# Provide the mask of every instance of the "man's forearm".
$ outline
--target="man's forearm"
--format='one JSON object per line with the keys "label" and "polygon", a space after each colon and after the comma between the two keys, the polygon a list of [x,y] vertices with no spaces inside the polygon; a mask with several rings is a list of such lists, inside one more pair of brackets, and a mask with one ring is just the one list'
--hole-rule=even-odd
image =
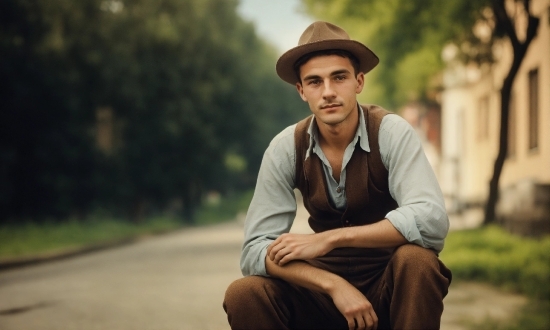
{"label": "man's forearm", "polygon": [[308,260],[325,255],[332,250],[336,248],[348,247],[357,248],[388,248],[400,246],[408,242],[403,236],[392,224],[389,220],[385,219],[376,223],[367,225],[334,229],[314,234],[291,234],[287,233],[280,236],[267,248],[267,257],[279,266],[283,266],[293,260]]}
{"label": "man's forearm", "polygon": [[373,224],[359,226],[340,228],[325,232],[324,233],[330,241],[331,249],[344,247],[367,248],[387,248],[396,247],[408,243],[407,239],[396,229],[388,219],[385,219]]}
{"label": "man's forearm", "polygon": [[378,319],[372,305],[364,295],[356,288],[340,276],[315,267],[301,260],[295,260],[283,266],[276,265],[268,256],[265,261],[267,271],[271,276],[280,278],[290,283],[327,294],[330,296],[335,306],[347,321],[349,329],[364,328],[367,324],[369,329],[372,327],[377,328]]}
{"label": "man's forearm", "polygon": [[271,276],[282,279],[290,283],[312,290],[328,294],[330,295],[335,288],[345,280],[337,275],[313,266],[301,260],[295,260],[283,266],[276,265],[267,255],[265,261],[267,273]]}
{"label": "man's forearm", "polygon": [[[399,231],[393,226],[389,220],[385,219],[376,223],[367,225],[335,229],[316,234],[306,235],[298,235],[286,234],[278,239],[269,247],[265,260],[266,269],[268,274],[309,289],[329,294],[332,289],[343,281],[341,277],[329,272],[312,266],[301,260],[314,258],[320,256],[333,249],[344,247],[367,248],[386,248],[399,246],[408,242]],[[292,257],[286,262],[280,262],[283,255],[296,249],[302,252]],[[308,251],[302,247],[318,246]],[[289,245],[289,250],[278,248]],[[316,242],[321,244],[312,244]]]}

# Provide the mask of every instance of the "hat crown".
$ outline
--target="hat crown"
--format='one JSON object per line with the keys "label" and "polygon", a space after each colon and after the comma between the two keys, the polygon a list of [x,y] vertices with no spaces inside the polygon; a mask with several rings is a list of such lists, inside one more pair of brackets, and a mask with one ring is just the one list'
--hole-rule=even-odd
{"label": "hat crown", "polygon": [[298,44],[299,46],[320,41],[327,40],[334,40],[339,39],[350,40],[349,35],[341,28],[337,26],[327,22],[317,21],[308,26],[301,36]]}
{"label": "hat crown", "polygon": [[379,63],[379,59],[370,49],[360,42],[350,39],[349,35],[342,28],[330,23],[321,21],[317,21],[308,26],[299,38],[298,46],[295,47],[282,54],[276,64],[276,71],[280,78],[286,82],[292,84],[299,83],[300,79],[297,74],[295,65],[298,60],[306,54],[330,50],[343,50],[348,52],[354,56],[359,60],[359,72],[367,73],[371,70]]}

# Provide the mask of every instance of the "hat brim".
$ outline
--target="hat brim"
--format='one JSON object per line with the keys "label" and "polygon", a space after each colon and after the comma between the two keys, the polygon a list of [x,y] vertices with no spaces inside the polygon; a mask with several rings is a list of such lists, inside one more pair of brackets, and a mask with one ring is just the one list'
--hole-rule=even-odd
{"label": "hat brim", "polygon": [[293,85],[299,82],[293,67],[296,61],[306,54],[318,51],[335,49],[348,51],[356,57],[359,61],[359,71],[365,73],[369,72],[371,70],[379,63],[379,59],[371,50],[361,43],[354,40],[338,39],[330,39],[301,45],[291,49],[283,54],[276,63],[276,72],[281,79]]}

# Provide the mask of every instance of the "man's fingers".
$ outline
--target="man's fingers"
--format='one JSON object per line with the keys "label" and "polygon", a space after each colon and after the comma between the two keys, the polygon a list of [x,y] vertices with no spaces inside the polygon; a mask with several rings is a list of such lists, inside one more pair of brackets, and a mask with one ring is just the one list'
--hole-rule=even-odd
{"label": "man's fingers", "polygon": [[355,319],[352,317],[346,317],[346,319],[348,323],[349,330],[355,330],[356,324]]}
{"label": "man's fingers", "polygon": [[275,260],[277,254],[284,246],[285,245],[280,243],[282,243],[283,236],[281,235],[270,244],[267,249],[267,254],[271,260]]}
{"label": "man's fingers", "polygon": [[355,315],[345,316],[348,323],[349,329],[362,330],[369,329],[367,330],[377,329],[378,320],[375,313],[373,309],[368,310],[358,311],[360,313]]}
{"label": "man's fingers", "polygon": [[284,249],[280,249],[275,255],[273,260],[276,264],[280,265],[280,261],[285,255]]}
{"label": "man's fingers", "polygon": [[[272,249],[269,255],[269,258],[276,264],[281,266],[281,260],[290,254],[291,251],[287,248],[283,247],[277,247],[273,249]],[[284,263],[288,262],[289,261],[285,261]]]}
{"label": "man's fingers", "polygon": [[362,315],[360,315],[355,319],[356,323],[356,329],[359,330],[365,330],[366,328],[366,324],[365,320]]}
{"label": "man's fingers", "polygon": [[283,247],[280,243],[276,240],[268,246],[267,253],[267,254],[271,260],[275,260],[275,258],[277,254]]}
{"label": "man's fingers", "polygon": [[377,329],[378,323],[378,319],[374,311],[374,309],[370,308],[372,309],[369,309],[364,317],[365,325],[365,329]]}
{"label": "man's fingers", "polygon": [[375,314],[374,309],[370,309],[369,313],[373,323],[372,328],[372,329],[376,330],[378,326],[378,319],[376,313]]}
{"label": "man's fingers", "polygon": [[278,264],[279,266],[283,266],[289,262],[295,259],[293,254],[292,253],[288,253],[282,257],[279,261]]}

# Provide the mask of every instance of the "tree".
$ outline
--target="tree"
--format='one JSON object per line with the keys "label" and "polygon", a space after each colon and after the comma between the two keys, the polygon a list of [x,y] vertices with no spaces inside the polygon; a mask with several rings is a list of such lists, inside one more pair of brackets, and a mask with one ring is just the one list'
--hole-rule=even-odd
{"label": "tree", "polygon": [[[450,1],[428,0],[419,1],[397,0],[372,1],[366,2],[358,0],[303,0],[306,9],[315,16],[336,21],[360,33],[361,37],[379,53],[383,59],[379,69],[374,78],[379,80],[383,87],[378,99],[391,105],[396,105],[391,100],[405,101],[411,98],[429,98],[429,91],[438,85],[430,86],[430,80],[426,77],[434,77],[443,67],[439,55],[446,44],[451,43],[461,45],[463,62],[492,62],[492,46],[495,41],[504,38],[510,41],[514,53],[513,62],[503,83],[500,93],[501,104],[500,113],[499,149],[489,186],[489,194],[485,208],[484,224],[495,221],[495,208],[498,197],[498,184],[507,152],[509,107],[510,95],[514,80],[529,46],[537,34],[539,19],[531,14],[531,0],[460,0]],[[493,28],[489,39],[484,39],[475,33],[474,24],[484,22]],[[404,83],[400,83],[400,78],[413,75],[424,78],[412,84],[406,78]],[[527,23],[524,27],[515,23],[520,15],[525,15]],[[524,11],[515,10],[519,2]],[[409,69],[401,70],[399,68],[414,68],[412,75]],[[524,40],[520,40],[518,35],[525,35]]]}
{"label": "tree", "polygon": [[485,210],[484,224],[495,221],[495,209],[498,198],[499,180],[508,150],[509,114],[509,106],[512,89],[515,78],[531,42],[536,37],[540,19],[532,15],[531,11],[530,0],[523,0],[523,5],[528,22],[525,28],[525,38],[523,41],[519,40],[514,21],[514,17],[508,14],[505,0],[494,0],[491,5],[495,18],[495,27],[494,31],[499,35],[504,35],[510,40],[513,50],[513,61],[507,75],[504,80],[500,93],[500,116],[499,149],[498,154],[494,164],[493,175],[489,184],[489,194]]}
{"label": "tree", "polygon": [[[87,133],[91,118],[85,79],[80,73],[77,56],[68,57],[67,52],[77,50],[77,45],[85,42],[75,37],[82,34],[82,25],[77,24],[81,17],[86,16],[92,22],[95,18],[94,12],[85,13],[91,1],[85,1],[74,7],[71,1],[63,1],[40,3],[29,1],[2,1],[0,8],[0,76],[4,84],[0,92],[2,102],[0,116],[0,152],[2,165],[0,175],[0,197],[1,219],[13,217],[31,217],[41,214],[51,217],[79,213],[87,208],[94,193],[91,178],[94,166],[94,150],[91,136]],[[71,29],[72,35],[68,38],[63,38],[64,29]]]}
{"label": "tree", "polygon": [[[301,102],[293,89],[277,79],[273,67],[275,53],[256,36],[253,26],[240,18],[236,12],[237,0],[84,0],[80,1],[62,0],[41,1],[7,0],[0,2],[0,77],[7,86],[1,89],[2,109],[0,113],[0,209],[0,220],[28,218],[34,219],[82,217],[96,209],[138,220],[148,213],[163,210],[174,198],[183,203],[183,217],[190,222],[205,190],[215,189],[222,192],[250,187],[269,139],[285,125],[303,115],[296,110]],[[116,136],[108,151],[101,149],[96,142],[98,111],[109,113]],[[238,174],[227,159],[237,159],[240,165]]]}

